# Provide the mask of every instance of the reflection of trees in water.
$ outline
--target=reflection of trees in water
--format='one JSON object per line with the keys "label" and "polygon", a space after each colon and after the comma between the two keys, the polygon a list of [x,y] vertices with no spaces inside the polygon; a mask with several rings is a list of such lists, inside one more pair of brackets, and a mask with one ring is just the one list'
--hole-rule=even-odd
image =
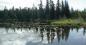
{"label": "reflection of trees in water", "polygon": [[9,28],[8,27],[5,27],[7,34],[9,30]]}
{"label": "reflection of trees in water", "polygon": [[70,28],[71,27],[66,26],[68,27],[64,27],[64,30],[65,40],[67,40],[69,36]]}
{"label": "reflection of trees in water", "polygon": [[36,31],[37,33],[38,31],[38,27],[35,27]]}
{"label": "reflection of trees in water", "polygon": [[47,38],[48,44],[50,41],[50,27],[48,25],[45,29],[47,33],[46,32]]}
{"label": "reflection of trees in water", "polygon": [[40,27],[40,32],[42,40],[43,40],[44,34],[43,36],[44,28],[45,27]]}
{"label": "reflection of trees in water", "polygon": [[51,28],[51,43],[54,39],[55,35],[55,29],[53,28]]}
{"label": "reflection of trees in water", "polygon": [[11,29],[15,32],[15,27],[5,27],[7,34],[10,28]]}
{"label": "reflection of trees in water", "polygon": [[58,28],[56,32],[57,32],[58,43],[62,38],[63,41],[63,39],[67,40],[69,35],[70,29],[70,27],[66,26],[67,27]]}
{"label": "reflection of trees in water", "polygon": [[78,32],[79,31],[79,27],[76,27],[76,31]]}
{"label": "reflection of trees in water", "polygon": [[[42,41],[44,40],[44,36],[46,35],[48,43],[53,42],[53,41],[55,37],[56,36],[57,36],[58,42],[59,42],[61,38],[67,40],[68,39],[69,31],[69,27],[64,27],[60,28],[51,26],[38,26],[40,27],[34,26],[29,26],[28,28],[29,30],[34,27],[35,30],[33,31],[40,32],[40,36]],[[17,29],[21,29],[21,32],[23,28],[21,27],[16,27],[18,28],[15,27],[11,27],[12,31],[13,29],[15,33],[15,28]],[[45,32],[46,32],[46,34],[42,34]],[[7,29],[9,28],[5,28]],[[7,31],[8,31],[9,30],[7,30]]]}
{"label": "reflection of trees in water", "polygon": [[[49,44],[49,42],[53,42],[54,39],[55,38],[55,36],[57,36],[58,42],[60,41],[60,39],[64,39],[67,40],[68,39],[69,33],[70,32],[70,27],[55,28],[57,27],[47,26],[45,28],[44,27],[40,27],[40,33],[43,41],[43,37],[44,37],[43,32],[44,32],[44,28],[47,33],[46,32],[47,40]],[[57,33],[55,34],[55,33]],[[56,35],[57,34],[57,35]]]}
{"label": "reflection of trees in water", "polygon": [[[70,31],[70,27],[73,31],[73,27],[66,26],[60,27],[48,26],[28,26],[27,30],[28,28],[29,30],[34,27],[34,28],[36,32],[40,32],[40,36],[42,41],[43,41],[46,35],[48,43],[52,43],[55,37],[56,36],[58,40],[59,43],[61,39],[62,40],[65,40],[66,42],[69,36]],[[86,32],[86,28],[84,28],[83,33],[84,36]],[[11,27],[14,31],[15,33],[15,27]],[[77,33],[79,29],[77,26],[76,28],[77,30],[76,29]],[[21,32],[23,28],[21,27],[20,27],[17,29],[21,29]],[[7,29],[7,33],[9,28],[5,28]],[[43,33],[47,32],[46,33],[46,34]]]}
{"label": "reflection of trees in water", "polygon": [[61,37],[60,32],[60,28],[59,28],[56,30],[58,42],[60,41],[60,35]]}
{"label": "reflection of trees in water", "polygon": [[84,36],[86,33],[86,27],[84,27],[83,34]]}
{"label": "reflection of trees in water", "polygon": [[53,27],[51,27],[47,26],[46,29],[47,34],[46,32],[48,43],[53,41],[53,40],[55,36],[55,31]]}

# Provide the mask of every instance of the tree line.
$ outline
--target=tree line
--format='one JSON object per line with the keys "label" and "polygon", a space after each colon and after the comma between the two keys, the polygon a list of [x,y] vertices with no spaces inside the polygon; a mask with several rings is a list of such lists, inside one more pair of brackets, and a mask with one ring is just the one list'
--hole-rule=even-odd
{"label": "tree line", "polygon": [[[9,10],[5,7],[4,10],[0,10],[0,21],[9,21],[7,20],[11,21],[10,20],[14,21],[12,20],[17,21],[41,21],[45,20],[43,21],[48,20],[60,19],[65,18],[72,18],[77,17],[78,14],[79,16],[79,12],[81,14],[81,12],[72,10],[69,9],[68,1],[64,0],[66,1],[61,1],[60,3],[60,0],[57,0],[57,4],[55,5],[53,1],[54,0],[46,0],[46,5],[43,9],[43,5],[42,0],[40,0],[39,8],[38,8],[33,5],[33,7],[31,8],[22,8],[24,9],[19,8],[15,9],[13,6],[13,8]],[[86,18],[84,17],[85,15],[84,15],[81,17]],[[83,14],[84,13],[85,14],[85,12],[82,13]],[[76,15],[75,16],[75,14],[76,14]]]}

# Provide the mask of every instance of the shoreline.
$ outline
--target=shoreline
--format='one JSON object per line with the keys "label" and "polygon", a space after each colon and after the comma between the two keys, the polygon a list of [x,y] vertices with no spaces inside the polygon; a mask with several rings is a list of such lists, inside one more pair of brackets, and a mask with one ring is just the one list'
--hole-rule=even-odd
{"label": "shoreline", "polygon": [[23,23],[25,22],[21,23],[0,23],[0,27],[22,27],[27,28],[31,26],[34,27],[46,26],[50,26],[63,27],[67,26],[70,27],[86,27],[86,23],[74,23],[76,24],[68,23],[63,24],[65,23],[62,24],[61,22],[60,24],[58,23],[51,24],[45,23],[31,23],[33,24],[29,23]]}

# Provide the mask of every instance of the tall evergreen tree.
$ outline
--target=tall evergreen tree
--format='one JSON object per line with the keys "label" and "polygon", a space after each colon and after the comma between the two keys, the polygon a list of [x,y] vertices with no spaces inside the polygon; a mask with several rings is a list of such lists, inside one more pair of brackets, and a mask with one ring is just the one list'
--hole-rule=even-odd
{"label": "tall evergreen tree", "polygon": [[65,0],[65,14],[67,18],[70,18],[71,17],[69,8],[68,1]]}
{"label": "tall evergreen tree", "polygon": [[61,11],[61,17],[64,18],[65,18],[65,8],[63,0],[62,0]]}
{"label": "tall evergreen tree", "polygon": [[32,14],[31,18],[33,19],[30,20],[34,21],[35,19],[35,15],[36,17],[35,12],[36,8],[34,4],[33,5],[32,10]]}
{"label": "tall evergreen tree", "polygon": [[59,0],[58,0],[56,6],[56,18],[59,19],[60,17],[60,5]]}
{"label": "tall evergreen tree", "polygon": [[51,19],[55,19],[55,9],[54,4],[52,0],[50,0],[50,17]]}
{"label": "tall evergreen tree", "polygon": [[3,19],[6,20],[8,16],[8,11],[6,7],[4,8],[3,17],[4,15]]}
{"label": "tall evergreen tree", "polygon": [[49,0],[46,0],[46,4],[45,11],[46,19],[48,20],[50,17],[49,11],[50,13],[49,6]]}
{"label": "tall evergreen tree", "polygon": [[40,19],[44,19],[45,18],[44,13],[43,7],[42,0],[40,0],[39,11],[39,17]]}

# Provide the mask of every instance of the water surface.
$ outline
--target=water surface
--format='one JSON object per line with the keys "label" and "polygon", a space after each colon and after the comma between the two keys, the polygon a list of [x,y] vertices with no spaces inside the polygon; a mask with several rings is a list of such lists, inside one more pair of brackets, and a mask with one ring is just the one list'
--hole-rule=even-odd
{"label": "water surface", "polygon": [[33,27],[31,28],[0,28],[0,45],[86,45],[86,30],[83,28],[67,28],[69,27],[63,28],[56,28],[52,27],[54,28],[48,27],[47,28],[41,27]]}

